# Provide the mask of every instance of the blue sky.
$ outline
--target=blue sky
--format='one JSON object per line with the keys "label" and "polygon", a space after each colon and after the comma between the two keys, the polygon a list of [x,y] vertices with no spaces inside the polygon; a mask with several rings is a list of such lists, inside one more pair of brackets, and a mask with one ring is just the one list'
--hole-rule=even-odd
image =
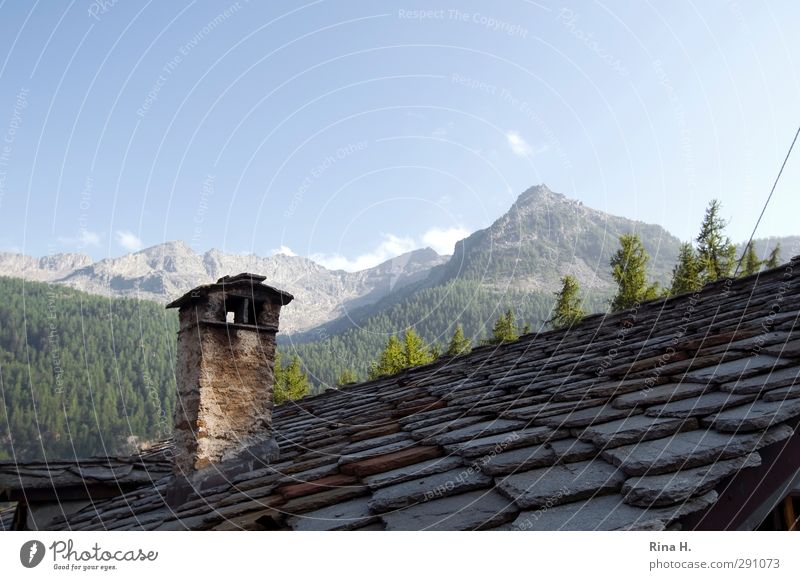
{"label": "blue sky", "polygon": [[[357,269],[426,244],[447,253],[456,239],[493,222],[528,186],[543,183],[600,210],[662,225],[684,240],[694,236],[708,200],[720,197],[733,239],[747,239],[800,119],[799,44],[796,38],[800,7],[796,2],[552,2],[457,2],[458,8],[429,2],[151,2],[77,1],[69,2],[2,2],[0,17],[0,249],[39,255],[78,250],[98,259],[180,238],[201,252],[212,248],[265,255],[280,249],[314,257],[328,266]],[[759,236],[798,234],[800,158],[793,158],[759,229]]]}

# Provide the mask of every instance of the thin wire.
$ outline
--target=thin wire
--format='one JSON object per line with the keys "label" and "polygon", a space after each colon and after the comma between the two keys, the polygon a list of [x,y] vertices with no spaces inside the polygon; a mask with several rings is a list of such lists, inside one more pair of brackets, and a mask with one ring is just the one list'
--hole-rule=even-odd
{"label": "thin wire", "polygon": [[749,247],[752,242],[756,232],[779,181],[797,140],[800,135],[800,128],[799,126],[775,180],[773,184],[772,188],[759,216],[754,228],[748,241],[744,248],[743,253],[738,262],[734,275],[735,278],[738,273]]}

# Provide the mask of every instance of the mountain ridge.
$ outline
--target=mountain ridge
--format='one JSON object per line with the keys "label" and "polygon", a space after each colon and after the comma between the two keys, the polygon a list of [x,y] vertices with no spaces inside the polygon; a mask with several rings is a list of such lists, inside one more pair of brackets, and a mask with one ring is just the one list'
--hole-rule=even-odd
{"label": "mountain ridge", "polygon": [[552,191],[544,183],[527,189],[517,199],[509,210],[488,227],[477,231],[457,243],[452,257],[444,270],[443,279],[464,278],[477,278],[499,290],[510,288],[525,290],[554,291],[559,285],[560,278],[568,273],[575,276],[584,289],[607,291],[613,287],[608,264],[611,256],[617,248],[619,235],[638,232],[651,256],[650,272],[654,280],[667,284],[670,271],[677,258],[680,240],[661,226],[610,214],[588,207],[580,201]]}
{"label": "mountain ridge", "polygon": [[356,308],[379,300],[388,293],[419,280],[433,267],[447,259],[429,248],[418,249],[393,258],[374,267],[357,272],[328,269],[307,258],[280,254],[264,257],[254,255],[228,254],[214,248],[200,255],[182,240],[166,242],[116,258],[107,258],[94,262],[84,254],[59,254],[38,258],[20,254],[0,253],[0,269],[4,274],[34,281],[53,283],[106,297],[127,297],[153,301],[164,304],[196,286],[214,281],[227,274],[245,271],[259,272],[275,284],[295,295],[295,303],[286,306],[281,327],[287,332],[306,330],[342,315],[350,308]]}
{"label": "mountain ridge", "polygon": [[[456,280],[474,281],[493,293],[520,292],[553,293],[566,273],[575,276],[586,294],[604,295],[613,291],[614,285],[608,265],[621,234],[638,232],[652,259],[648,269],[652,280],[668,286],[681,241],[660,226],[605,213],[540,184],[524,190],[506,212],[488,226],[457,242],[452,257],[441,256],[429,248],[416,249],[359,272],[330,270],[308,258],[279,253],[266,257],[250,254],[231,254],[214,248],[200,254],[180,240],[166,242],[122,256],[94,261],[83,253],[65,253],[36,258],[20,254],[0,253],[0,273],[30,280],[60,284],[97,295],[151,300],[164,304],[196,286],[214,281],[225,275],[249,270],[266,276],[269,282],[294,294],[296,300],[285,309],[281,329],[303,341],[346,329],[423,289],[434,288]],[[792,247],[800,247],[800,236],[754,241],[759,255],[765,254],[776,239]]]}

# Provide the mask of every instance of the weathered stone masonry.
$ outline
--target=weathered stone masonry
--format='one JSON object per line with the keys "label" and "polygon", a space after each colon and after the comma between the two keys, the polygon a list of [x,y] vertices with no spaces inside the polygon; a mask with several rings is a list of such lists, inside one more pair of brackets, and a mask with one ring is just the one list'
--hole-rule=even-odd
{"label": "weathered stone masonry", "polygon": [[168,305],[167,308],[179,308],[179,324],[176,376],[178,397],[174,415],[175,473],[187,476],[210,465],[233,459],[245,449],[267,444],[272,437],[273,377],[275,342],[281,307],[294,299],[291,295],[263,284],[264,277],[251,274],[240,274],[219,279],[217,283],[198,287]]}

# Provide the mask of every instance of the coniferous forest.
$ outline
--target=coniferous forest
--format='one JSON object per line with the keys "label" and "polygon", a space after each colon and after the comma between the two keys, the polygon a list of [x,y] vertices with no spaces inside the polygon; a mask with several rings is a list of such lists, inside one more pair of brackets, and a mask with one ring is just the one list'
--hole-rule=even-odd
{"label": "coniferous forest", "polygon": [[[64,458],[129,452],[142,444],[171,435],[175,387],[174,368],[177,319],[174,313],[153,302],[95,296],[61,286],[0,277],[0,377],[0,459]],[[554,297],[543,293],[497,295],[472,282],[456,281],[444,286],[423,290],[367,319],[362,326],[314,342],[298,344],[284,338],[280,345],[286,375],[287,393],[317,393],[335,385],[342,374],[353,373],[356,380],[367,380],[370,366],[379,356],[390,334],[412,327],[431,345],[444,353],[458,322],[474,345],[490,334],[495,320],[508,308],[513,308],[521,327],[526,323],[535,331],[548,316]],[[298,356],[309,383],[307,390],[292,364]],[[591,306],[600,307],[600,299]]]}
{"label": "coniferous forest", "polygon": [[129,451],[146,440],[167,437],[171,432],[175,385],[174,368],[177,316],[156,303],[126,299],[111,299],[94,296],[63,287],[0,277],[0,396],[0,457],[21,459],[78,457],[96,454],[111,454]]}

